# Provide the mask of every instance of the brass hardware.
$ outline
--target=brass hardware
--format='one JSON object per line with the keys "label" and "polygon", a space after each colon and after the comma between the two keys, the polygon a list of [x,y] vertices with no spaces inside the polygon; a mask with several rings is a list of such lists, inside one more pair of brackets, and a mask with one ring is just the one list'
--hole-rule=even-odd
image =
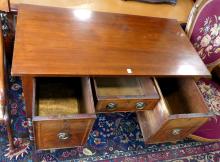
{"label": "brass hardware", "polygon": [[57,135],[60,141],[61,140],[65,140],[69,139],[71,135],[69,133],[65,132],[59,132],[61,133],[57,133],[59,134]]}
{"label": "brass hardware", "polygon": [[116,109],[117,105],[118,104],[113,103],[109,103],[106,107],[108,110],[112,110],[111,111]]}
{"label": "brass hardware", "polygon": [[145,103],[143,102],[137,102],[136,104],[136,108],[140,110],[144,108],[145,107]]}
{"label": "brass hardware", "polygon": [[173,136],[178,135],[180,134],[182,129],[177,128],[172,130],[172,135],[175,135]]}

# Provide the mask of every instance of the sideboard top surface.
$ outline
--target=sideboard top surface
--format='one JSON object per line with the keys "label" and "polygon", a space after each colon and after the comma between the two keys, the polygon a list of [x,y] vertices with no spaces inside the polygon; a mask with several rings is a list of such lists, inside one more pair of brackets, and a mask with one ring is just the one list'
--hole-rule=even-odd
{"label": "sideboard top surface", "polygon": [[98,12],[82,9],[69,9],[28,5],[20,5],[18,12],[14,52],[13,56],[12,75],[51,76],[209,76],[210,74],[200,58],[176,20],[170,19],[139,16],[112,13]]}

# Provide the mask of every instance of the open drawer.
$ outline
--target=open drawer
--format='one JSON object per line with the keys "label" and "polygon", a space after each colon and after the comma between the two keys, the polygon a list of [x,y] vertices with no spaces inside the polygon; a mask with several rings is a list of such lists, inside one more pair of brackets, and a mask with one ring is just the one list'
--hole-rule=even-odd
{"label": "open drawer", "polygon": [[65,148],[67,147],[80,146],[84,145],[86,142],[90,131],[96,118],[93,99],[92,94],[91,86],[89,78],[55,78],[35,78],[35,88],[33,110],[33,123],[35,136],[36,146],[37,149]]}
{"label": "open drawer", "polygon": [[96,111],[99,112],[124,112],[128,111],[147,110],[153,109],[158,101],[159,101],[159,96],[156,89],[152,79],[148,78],[126,77],[118,78],[120,77],[109,77],[105,78],[101,77],[100,78],[96,77],[98,78],[93,78],[93,89],[96,107]]}
{"label": "open drawer", "polygon": [[196,85],[195,81],[190,78],[183,78],[179,79],[171,78],[163,78],[154,80],[161,98],[160,103],[159,101],[154,110],[142,112],[141,113],[137,112],[137,116],[140,127],[142,131],[143,136],[146,143],[156,143],[181,140],[186,137],[193,132],[208,120],[211,115],[208,111],[208,109],[199,90]]}

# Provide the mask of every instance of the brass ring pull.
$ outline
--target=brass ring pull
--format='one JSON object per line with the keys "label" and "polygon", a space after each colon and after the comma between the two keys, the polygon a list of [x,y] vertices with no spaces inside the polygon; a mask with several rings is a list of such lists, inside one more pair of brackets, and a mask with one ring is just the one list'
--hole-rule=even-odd
{"label": "brass ring pull", "polygon": [[69,139],[71,135],[69,133],[65,132],[59,132],[61,133],[57,133],[59,134],[57,135],[59,140],[68,140]]}
{"label": "brass ring pull", "polygon": [[137,102],[136,105],[136,109],[139,109],[140,110],[144,108],[145,107],[145,103],[143,102]]}
{"label": "brass ring pull", "polygon": [[174,135],[175,136],[180,134],[181,133],[181,129],[177,128],[172,130],[172,135]]}
{"label": "brass ring pull", "polygon": [[117,105],[118,104],[116,104],[112,102],[113,103],[109,103],[106,107],[107,109],[111,111],[116,109]]}

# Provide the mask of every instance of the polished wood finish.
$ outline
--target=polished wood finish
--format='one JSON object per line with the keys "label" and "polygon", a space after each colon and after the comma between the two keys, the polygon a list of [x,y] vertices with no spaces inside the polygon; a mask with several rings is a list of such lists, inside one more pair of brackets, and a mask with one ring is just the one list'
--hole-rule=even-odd
{"label": "polished wood finish", "polygon": [[[153,109],[160,98],[154,85],[153,81],[149,78],[138,78],[134,77],[130,78],[114,78],[116,77],[111,78],[107,77],[109,78],[93,78],[94,93],[96,101],[96,111],[99,112],[122,112],[131,111],[146,110]],[[117,105],[116,106],[116,107],[111,109],[107,108],[109,103]],[[137,108],[137,103],[144,103],[145,106]]]}
{"label": "polished wood finish", "polygon": [[[64,120],[44,121],[34,122],[35,133],[36,143],[36,148],[39,149],[63,148],[65,148],[77,146],[82,146],[86,143],[88,136],[89,133],[93,125],[94,121],[94,119],[76,119],[74,120],[70,119],[68,120]],[[70,137],[68,139],[64,140],[60,140],[58,137],[59,133],[63,133],[68,133]]]}
{"label": "polished wood finish", "polygon": [[18,4],[22,3],[25,4],[30,4],[44,6],[64,7],[67,8],[84,8],[93,10],[98,11],[108,12],[115,13],[119,13],[136,15],[147,16],[156,17],[167,18],[176,19],[180,22],[182,23],[186,23],[188,18],[189,13],[194,3],[193,0],[178,0],[176,5],[158,4],[157,5],[153,4],[137,2],[118,0],[66,0],[62,1],[58,0],[10,0],[12,7],[12,9],[16,9],[18,8]]}
{"label": "polished wood finish", "polygon": [[[84,10],[31,6],[33,5],[20,5],[18,13],[15,46],[12,68],[12,74],[17,75],[22,77],[27,108],[28,116],[31,116],[31,107],[33,107],[33,116],[36,145],[37,149],[62,148],[83,145],[86,141],[95,119],[95,113],[90,82],[88,78],[83,80],[82,93],[80,99],[76,97],[69,100],[66,98],[44,98],[45,93],[39,93],[38,77],[50,77],[51,81],[45,86],[46,92],[53,82],[54,77],[77,77],[87,76],[100,77],[109,76],[120,77],[124,76],[126,80],[130,80],[127,76],[137,77],[135,76],[179,76],[183,77],[194,76],[209,76],[210,74],[192,46],[188,39],[176,20],[99,12]],[[154,110],[149,110],[136,113],[138,118],[145,140],[150,143],[169,141],[175,141],[183,138],[195,130],[208,119],[209,115],[202,97],[193,80],[185,78],[181,80],[166,79],[170,81],[163,86],[165,80],[159,82],[161,87],[157,85],[161,99]],[[126,84],[122,84],[123,87],[112,88],[99,91],[99,85],[95,83],[95,89],[97,100],[97,112],[106,112],[105,108],[109,101],[113,101],[117,100],[117,105],[120,105],[118,111],[134,111],[135,103],[139,101],[143,101],[143,93],[147,96],[154,96],[155,98],[149,98],[146,102],[153,103],[149,108],[153,109],[159,99],[155,89],[151,95],[147,95],[137,87],[128,89]],[[154,89],[154,86],[150,86],[142,81],[139,87],[145,90]],[[139,96],[131,101],[129,97],[130,94]],[[102,99],[104,105],[98,105]],[[53,92],[52,96],[59,92]],[[114,95],[113,99],[108,96]],[[67,93],[63,95],[69,97]],[[125,96],[124,98],[120,99],[121,96]],[[184,107],[181,103],[185,103]]]}
{"label": "polished wood finish", "polygon": [[210,74],[191,44],[176,20],[128,15],[93,12],[82,10],[75,10],[47,7],[40,7],[29,5],[20,5],[19,10],[17,24],[15,45],[12,68],[12,75],[24,76],[22,75],[40,76],[95,76],[186,76],[209,76]]}
{"label": "polished wood finish", "polygon": [[10,9],[9,0],[0,0],[0,10],[3,11],[7,12],[11,10]]}
{"label": "polished wood finish", "polygon": [[137,112],[138,119],[143,135],[144,139],[146,143],[157,143],[171,141],[175,141],[180,140],[186,137],[193,132],[208,120],[208,118],[213,114],[209,114],[207,107],[204,101],[202,96],[193,79],[188,78],[180,79],[163,79],[159,79],[159,86],[156,81],[157,88],[158,86],[158,91],[162,98],[153,111],[146,111],[142,113]]}
{"label": "polished wood finish", "polygon": [[24,92],[25,105],[26,117],[28,118],[32,118],[32,110],[35,93],[34,88],[34,78],[32,77],[26,76],[22,76],[21,78],[22,82],[23,94]]}
{"label": "polished wood finish", "polygon": [[[40,149],[63,148],[77,146],[81,146],[85,144],[87,140],[90,131],[96,118],[90,82],[90,78],[36,78],[36,86],[34,86],[36,93],[34,104],[36,105],[33,109],[33,119],[36,143],[36,148]],[[74,98],[77,100],[78,105],[74,104],[70,104],[68,109],[64,102],[69,100],[69,97]],[[68,91],[64,95],[61,91],[63,87],[65,91],[68,87],[72,92]],[[45,100],[51,104],[49,105],[43,101],[40,105],[40,100]],[[62,99],[60,95],[56,95],[60,92],[61,94],[63,98]],[[55,85],[60,87],[53,89]],[[62,134],[66,134],[66,137],[62,137]],[[59,106],[62,106],[62,110],[59,109]],[[49,92],[46,94],[44,90]],[[74,111],[69,111],[70,108]],[[52,92],[48,91],[52,90]]]}

